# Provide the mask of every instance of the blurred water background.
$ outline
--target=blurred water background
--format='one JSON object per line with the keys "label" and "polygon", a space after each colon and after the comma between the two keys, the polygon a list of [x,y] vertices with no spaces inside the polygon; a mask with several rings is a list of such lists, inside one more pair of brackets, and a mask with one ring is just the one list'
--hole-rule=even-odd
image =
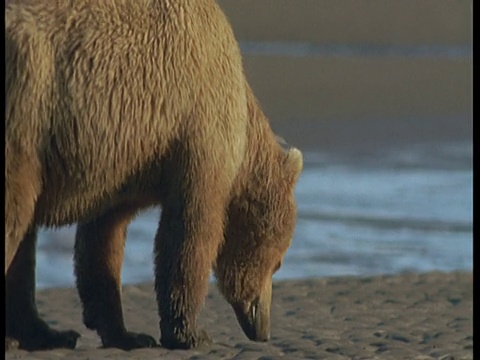
{"label": "blurred water background", "polygon": [[[469,2],[434,2],[435,12],[424,2],[365,2],[296,0],[248,1],[221,0],[240,39],[247,75],[275,130],[288,141],[304,151],[305,165],[296,190],[298,217],[294,240],[275,279],[288,279],[345,275],[395,274],[409,272],[473,270],[473,200],[471,84],[472,64],[471,27]],[[39,235],[37,263],[37,283],[40,288],[74,285],[72,260],[75,226],[53,230],[42,229]],[[128,228],[123,275],[124,284],[153,281],[153,243],[160,210],[150,209],[140,214]],[[296,17],[290,12],[293,7],[298,13]]]}

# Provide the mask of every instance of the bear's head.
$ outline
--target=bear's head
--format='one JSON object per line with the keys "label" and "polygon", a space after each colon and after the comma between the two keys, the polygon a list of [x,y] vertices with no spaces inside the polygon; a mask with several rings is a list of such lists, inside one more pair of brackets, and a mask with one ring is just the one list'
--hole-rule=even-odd
{"label": "bear's head", "polygon": [[294,188],[303,166],[302,153],[297,149],[293,148],[289,150],[279,150],[266,172],[258,168],[243,191],[231,201],[228,211],[224,243],[218,255],[215,267],[215,271],[220,291],[231,305],[244,332],[250,340],[265,341],[270,338],[270,311],[272,292],[272,276],[281,266],[284,256],[292,241],[296,219],[296,206],[294,196]]}

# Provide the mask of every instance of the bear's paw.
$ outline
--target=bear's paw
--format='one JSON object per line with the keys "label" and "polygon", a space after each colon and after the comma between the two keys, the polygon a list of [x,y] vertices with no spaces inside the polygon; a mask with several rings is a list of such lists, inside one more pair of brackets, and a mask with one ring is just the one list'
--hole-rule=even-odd
{"label": "bear's paw", "polygon": [[45,327],[40,331],[36,331],[17,338],[9,336],[5,337],[5,351],[12,350],[17,348],[29,351],[44,350],[59,348],[74,349],[76,346],[77,340],[81,335],[77,332],[72,330],[60,331]]}
{"label": "bear's paw", "polygon": [[162,336],[160,342],[162,346],[168,349],[189,349],[198,347],[202,345],[210,345],[212,342],[212,340],[205,330],[199,330],[192,334],[181,335],[173,336],[173,334],[162,332]]}

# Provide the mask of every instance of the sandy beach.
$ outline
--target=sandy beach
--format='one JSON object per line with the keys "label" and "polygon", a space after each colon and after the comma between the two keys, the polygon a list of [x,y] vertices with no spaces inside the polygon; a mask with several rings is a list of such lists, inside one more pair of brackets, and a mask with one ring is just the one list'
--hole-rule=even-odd
{"label": "sandy beach", "polygon": [[290,56],[283,54],[246,54],[244,58],[245,72],[275,130],[296,146],[304,150],[354,152],[401,144],[431,141],[447,141],[470,138],[472,133],[473,77],[473,56],[438,56],[434,53],[411,57],[405,49],[430,49],[438,47],[472,49],[472,1],[398,1],[302,0],[222,0],[218,3],[223,7],[240,42],[316,46],[342,46],[352,49],[399,49],[400,54],[377,56],[376,52],[358,53],[354,51],[346,56],[339,56],[327,51],[317,56]]}
{"label": "sandy beach", "polygon": [[[82,334],[74,351],[61,349],[37,352],[14,351],[6,354],[6,359],[152,359],[156,358],[175,359],[401,359],[473,359],[473,277],[471,273],[449,273],[433,272],[425,274],[412,274],[358,278],[352,277],[341,277],[275,282],[273,292],[271,341],[267,343],[257,343],[247,340],[236,321],[233,311],[212,285],[199,321],[213,338],[214,344],[187,351],[170,351],[163,348],[142,349],[129,352],[116,349],[101,349],[99,339],[95,333],[85,328],[81,322],[81,307],[75,289],[52,289],[38,292],[39,311],[52,326],[61,329],[72,328]],[[146,332],[158,338],[158,322],[155,300],[152,283],[134,286],[126,286],[123,291],[125,317],[129,330]]]}
{"label": "sandy beach", "polygon": [[247,75],[275,131],[282,135],[292,144],[304,150],[343,152],[370,151],[386,147],[412,143],[453,141],[472,137],[472,59],[413,59],[394,57],[383,58],[356,56],[346,58],[326,57],[312,57],[290,58],[278,56],[245,56],[244,61]]}
{"label": "sandy beach", "polygon": [[449,44],[472,43],[472,9],[473,1],[406,0],[399,2],[395,0],[365,0],[360,2],[348,0],[220,0],[218,2],[227,15],[238,37],[243,40],[264,41],[280,40],[289,41],[304,41],[312,43],[342,43],[346,44],[361,43],[390,44]]}

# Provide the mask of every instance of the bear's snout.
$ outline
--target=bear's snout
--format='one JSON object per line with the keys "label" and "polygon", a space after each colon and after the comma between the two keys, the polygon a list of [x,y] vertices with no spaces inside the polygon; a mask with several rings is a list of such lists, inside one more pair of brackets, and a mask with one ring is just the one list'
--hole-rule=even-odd
{"label": "bear's snout", "polygon": [[253,341],[268,341],[270,337],[270,313],[272,289],[272,285],[271,280],[266,282],[259,296],[250,302],[241,302],[233,304],[232,305],[239,323],[246,336]]}
{"label": "bear's snout", "polygon": [[268,341],[270,337],[270,332],[269,319],[270,321],[269,305],[267,310],[260,302],[258,298],[249,304],[236,304],[232,305],[239,323],[243,331],[248,338],[253,341]]}

